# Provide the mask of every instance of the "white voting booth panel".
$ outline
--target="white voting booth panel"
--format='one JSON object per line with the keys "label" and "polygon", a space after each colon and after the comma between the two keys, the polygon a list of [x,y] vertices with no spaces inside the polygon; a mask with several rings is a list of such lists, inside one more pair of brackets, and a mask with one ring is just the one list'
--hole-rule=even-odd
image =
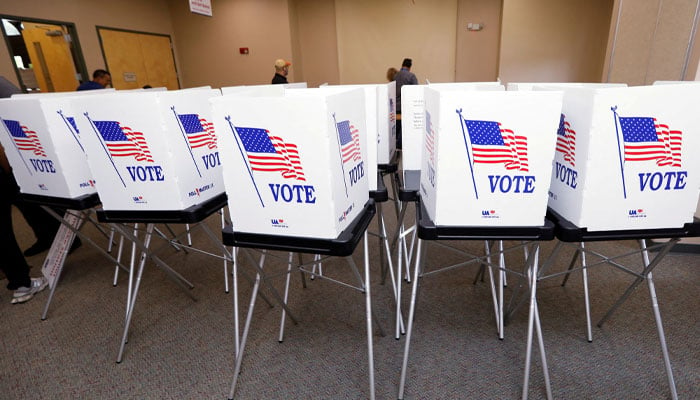
{"label": "white voting booth panel", "polygon": [[[61,94],[20,96],[0,100],[0,118],[2,118],[0,139],[23,193],[62,198],[75,198],[96,192],[95,181],[88,166],[86,155],[83,146],[80,132],[75,121],[76,115],[71,106],[70,98],[80,92],[71,92]],[[97,97],[91,93],[92,99]]]}
{"label": "white voting booth panel", "polygon": [[700,85],[662,85],[622,88],[566,88],[552,181],[549,206],[571,222],[590,231],[638,229],[676,228],[693,221],[700,190],[700,159],[696,153],[700,146],[700,114],[696,111],[700,100]]}
{"label": "white voting booth panel", "polygon": [[[377,156],[379,135],[378,134],[378,109],[377,105],[378,95],[378,90],[377,85],[326,85],[319,87],[319,89],[331,93],[340,93],[360,89],[364,91],[365,119],[365,125],[366,129],[363,133],[365,137],[367,159],[366,157],[365,170],[369,177],[378,175],[378,165]],[[310,92],[306,90],[298,90],[292,89],[287,91],[287,94],[291,96],[300,95],[305,95],[315,92]],[[378,187],[377,184],[377,179],[368,179],[368,186],[370,191],[376,191]]]}
{"label": "white voting booth panel", "polygon": [[454,226],[543,226],[546,211],[549,183],[562,102],[562,93],[554,91],[529,92],[436,90],[429,87],[425,89],[426,131],[424,141],[425,153],[422,161],[420,190],[421,198],[429,215],[436,225]]}
{"label": "white voting booth panel", "polygon": [[307,88],[307,82],[301,82],[299,83],[277,84],[251,85],[245,85],[222,87],[221,90],[222,95],[234,94],[238,93],[247,92],[253,95],[279,95],[283,94],[285,89],[290,88]]}
{"label": "white voting booth panel", "polygon": [[130,92],[135,92],[144,91],[155,92],[168,91],[167,87],[153,87],[149,88],[144,88],[124,89],[119,89],[118,91],[119,93]]}
{"label": "white voting booth panel", "polygon": [[99,90],[76,91],[68,92],[48,92],[40,93],[42,92],[26,93],[16,93],[11,95],[11,98],[36,98],[59,97],[69,96],[90,95],[95,95],[99,94],[112,93],[116,92],[116,89],[112,88],[106,88]]}
{"label": "white voting booth panel", "polygon": [[98,190],[104,210],[182,210],[210,199],[224,191],[218,140],[219,133],[214,130],[209,103],[209,98],[221,95],[219,90],[203,88],[198,90],[155,92],[148,91],[108,94],[97,98],[81,97],[73,99],[73,108],[78,114],[76,120],[81,131],[90,169],[98,182]]}
{"label": "white voting booth panel", "polygon": [[700,82],[700,81],[655,81],[654,80],[653,85],[664,85],[683,84],[699,84]]}
{"label": "white voting booth panel", "polygon": [[376,160],[379,165],[386,165],[391,163],[395,155],[396,149],[396,87],[395,82],[384,83],[386,84],[346,85],[339,86],[331,85],[322,86],[327,89],[340,88],[361,88],[365,89],[365,94],[367,120],[368,138],[375,138],[374,143],[372,139],[368,140],[370,159],[374,158],[376,153]]}
{"label": "white voting booth panel", "polygon": [[627,87],[627,84],[623,83],[599,83],[577,82],[511,82],[506,84],[506,90],[511,91],[523,91],[536,90],[540,87],[556,87],[560,88],[569,87],[584,87],[595,88],[618,87]]}
{"label": "white voting booth panel", "polygon": [[318,89],[305,89],[282,96],[261,97],[225,96],[211,100],[216,129],[221,132],[222,162],[224,166],[224,179],[234,231],[254,233],[317,238],[336,238],[362,210],[369,197],[365,128],[364,95],[362,90],[332,93]]}
{"label": "white voting booth panel", "polygon": [[425,87],[428,87],[461,90],[472,90],[503,91],[504,87],[497,82],[458,82],[456,83],[433,83],[429,85],[405,85],[401,87],[402,109],[402,162],[403,170],[420,170],[421,166],[421,156],[423,149],[423,138],[425,131],[425,104],[423,92]]}

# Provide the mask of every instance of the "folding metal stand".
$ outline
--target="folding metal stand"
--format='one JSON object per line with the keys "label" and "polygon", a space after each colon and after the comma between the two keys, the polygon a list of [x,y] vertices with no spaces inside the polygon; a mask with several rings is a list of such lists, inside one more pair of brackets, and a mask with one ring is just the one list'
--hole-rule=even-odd
{"label": "folding metal stand", "polygon": [[[370,399],[375,399],[374,366],[372,335],[372,315],[370,285],[370,272],[367,233],[367,229],[376,211],[374,201],[369,199],[360,215],[335,239],[325,239],[236,232],[230,227],[224,229],[222,234],[224,244],[228,246],[235,246],[248,257],[256,271],[256,276],[250,300],[243,331],[238,346],[238,332],[236,328],[236,340],[237,346],[234,374],[228,399],[233,399],[252,319],[254,308],[261,283],[265,284],[272,294],[292,320],[297,321],[286,305],[286,295],[283,299],[269,281],[263,266],[265,251],[275,250],[293,253],[305,253],[336,257],[344,257],[358,278],[359,287],[334,280],[322,275],[315,274],[316,277],[322,278],[365,293],[367,343]],[[359,241],[364,238],[364,282],[358,271],[352,256]],[[258,249],[264,251],[259,263],[252,258],[251,249]],[[234,275],[234,302],[237,297],[236,273]],[[303,265],[297,267],[305,273],[314,274]],[[236,301],[234,308],[238,309]]]}
{"label": "folding metal stand", "polygon": [[[399,190],[400,210],[397,227],[397,231],[394,237],[393,248],[397,240],[399,245],[397,259],[397,277],[398,297],[400,297],[400,281],[403,275],[403,265],[406,264],[405,280],[410,283],[410,265],[413,258],[417,230],[415,225],[407,229],[404,225],[405,214],[409,203],[413,203],[418,207],[420,196],[420,171],[416,170],[403,170],[404,181]],[[488,270],[490,279],[490,288],[492,293],[498,337],[504,340],[504,304],[503,299],[506,280],[506,271],[502,239],[497,241],[499,252],[493,254],[492,249],[497,243],[493,240],[486,240],[485,245],[485,262],[481,262],[481,267],[475,279],[474,284],[478,281],[479,277],[483,277],[486,269]],[[491,260],[491,256],[498,256],[498,288],[496,287]],[[469,254],[445,245],[446,248],[462,253],[469,257],[482,257]],[[399,331],[397,330],[395,339],[399,339]],[[410,234],[410,240],[407,239]]]}
{"label": "folding metal stand", "polygon": [[[392,240],[391,249],[398,245],[397,254],[396,280],[395,284],[398,300],[396,306],[397,326],[395,332],[395,339],[399,339],[401,334],[405,334],[405,329],[399,330],[398,320],[402,314],[401,307],[401,287],[402,280],[405,276],[406,281],[410,283],[410,265],[412,258],[415,241],[416,230],[414,226],[408,229],[405,228],[404,221],[406,212],[410,203],[418,204],[419,196],[420,174],[420,170],[403,170],[403,182],[398,179],[399,190],[397,195],[398,203],[397,223],[396,230]],[[407,244],[406,236],[411,235],[410,244]],[[404,263],[407,267],[404,275]]]}
{"label": "folding metal stand", "polygon": [[[227,195],[223,193],[202,203],[190,207],[184,210],[150,210],[146,211],[130,210],[97,210],[98,221],[111,224],[115,229],[139,248],[141,255],[135,282],[134,278],[135,264],[133,258],[129,269],[129,283],[127,299],[127,312],[124,330],[116,363],[121,363],[125,345],[127,341],[129,328],[145,264],[146,258],[150,258],[170,277],[179,285],[187,290],[195,287],[181,275],[172,269],[149,248],[155,224],[199,224],[214,243],[222,248],[224,257],[232,257],[226,248],[204,222],[205,219],[227,205]],[[131,228],[124,225],[131,223],[146,223],[146,235],[141,239],[132,233]],[[190,292],[186,291],[189,296],[194,298]]]}
{"label": "folding metal stand", "polygon": [[451,269],[472,263],[489,263],[492,254],[473,258],[468,261],[434,270],[429,272],[424,272],[425,254],[427,241],[456,240],[509,240],[526,241],[502,252],[524,248],[528,248],[524,274],[527,278],[531,289],[528,325],[528,334],[522,398],[527,399],[529,383],[530,360],[532,351],[533,329],[536,330],[546,388],[547,398],[551,399],[551,388],[535,293],[538,273],[539,242],[554,239],[554,224],[547,220],[543,221],[543,226],[533,227],[487,227],[465,226],[435,226],[420,203],[417,203],[417,213],[416,217],[418,241],[413,280],[407,331],[399,389],[398,398],[403,400],[410,345],[416,307],[419,279],[427,275]]}
{"label": "folding metal stand", "polygon": [[[72,199],[28,194],[21,194],[22,200],[39,205],[53,217],[60,221],[61,225],[56,235],[41,270],[48,270],[51,289],[42,314],[41,319],[45,320],[62,272],[65,261],[76,235],[83,241],[91,245],[120,268],[127,268],[90,238],[79,231],[86,222],[90,222],[111,241],[111,237],[95,221],[92,216],[96,207],[100,205],[100,200],[97,192]],[[54,208],[66,209],[66,213],[62,216],[55,212]]]}
{"label": "folding metal stand", "polygon": [[[542,279],[560,275],[568,276],[573,269],[577,256],[581,257],[581,268],[584,274],[584,293],[586,306],[587,328],[587,339],[592,342],[591,323],[586,269],[601,264],[608,264],[633,275],[635,279],[624,293],[601,319],[596,326],[600,327],[619,308],[639,285],[646,280],[652,304],[652,308],[658,333],[670,390],[673,400],[678,398],[656,293],[652,275],[652,271],[681,238],[700,236],[700,221],[696,219],[694,223],[689,223],[681,228],[638,230],[618,230],[589,232],[586,228],[580,228],[550,209],[546,217],[556,224],[555,232],[558,242],[548,260],[544,264],[541,271],[545,273],[552,264],[558,252],[567,244],[573,244],[576,250],[572,260],[567,270],[563,272],[539,277]],[[610,256],[595,252],[585,246],[585,242],[604,241],[618,241],[621,240],[637,240],[639,244],[639,249],[619,255]],[[642,257],[642,272],[636,272],[615,260],[633,255],[639,253]],[[647,247],[646,239],[671,238],[666,242]],[[601,261],[593,263],[587,263],[586,254],[597,256]],[[650,261],[649,250],[656,250],[656,254]]]}
{"label": "folding metal stand", "polygon": [[[377,190],[374,194],[370,191],[370,197],[375,199],[377,203],[389,201],[393,202],[396,215],[399,216],[401,206],[399,200],[399,193],[401,186],[399,167],[399,152],[397,151],[389,164],[378,164],[378,181]],[[386,277],[387,269],[382,258],[382,276],[381,283],[384,284]],[[384,179],[386,175],[390,176],[391,189],[391,193],[388,192]],[[393,246],[395,243],[395,238],[390,246],[393,250]],[[382,213],[380,209],[378,213]]]}
{"label": "folding metal stand", "polygon": [[[396,307],[395,330],[398,339],[399,332],[404,333],[405,329],[400,307],[400,278],[401,270],[394,270],[394,263],[392,259],[393,252],[390,243],[390,239],[387,232],[382,204],[390,200],[387,188],[384,181],[384,174],[380,171],[377,178],[377,191],[370,191],[369,197],[375,202],[377,211],[379,247],[380,251],[381,273],[381,285],[385,283],[386,272],[389,273]],[[396,182],[393,177],[398,176],[395,169],[391,174],[393,188],[400,187],[400,183]],[[395,204],[398,204],[397,197],[394,197]]]}

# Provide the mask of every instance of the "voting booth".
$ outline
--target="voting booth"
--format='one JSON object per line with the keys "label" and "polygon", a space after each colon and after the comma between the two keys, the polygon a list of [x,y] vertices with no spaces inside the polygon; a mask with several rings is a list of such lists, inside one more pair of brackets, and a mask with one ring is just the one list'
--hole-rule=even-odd
{"label": "voting booth", "polygon": [[77,125],[81,133],[92,174],[99,183],[99,192],[105,210],[182,210],[205,201],[223,193],[224,189],[218,139],[219,135],[211,122],[209,98],[221,95],[218,90],[202,88],[195,90],[156,92],[135,92],[108,94],[96,98],[80,97],[73,99]]}
{"label": "voting booth", "polygon": [[368,136],[368,151],[370,159],[376,158],[377,164],[382,165],[388,165],[394,161],[396,150],[396,86],[394,81],[384,84],[346,85],[337,86],[331,85],[322,86],[324,89],[335,90],[333,89],[360,88],[365,89],[365,96]]}
{"label": "voting booth", "polygon": [[[359,89],[364,91],[365,120],[366,134],[366,142],[367,162],[365,166],[368,176],[377,176],[380,164],[384,164],[388,163],[390,159],[388,150],[383,151],[382,163],[379,160],[379,142],[385,143],[389,140],[391,129],[393,129],[395,134],[395,124],[390,128],[390,121],[395,119],[395,109],[386,106],[383,101],[381,106],[379,99],[385,97],[378,94],[382,91],[379,87],[389,85],[371,85],[324,85],[319,88],[329,93],[340,93]],[[376,179],[368,179],[369,191],[376,191],[378,188]],[[290,95],[309,93],[305,91],[297,91],[292,88],[286,92]]]}
{"label": "voting booth", "polygon": [[549,206],[560,215],[577,226],[586,228],[590,231],[677,228],[693,221],[700,191],[700,160],[695,153],[700,147],[700,136],[694,132],[700,122],[700,116],[695,109],[700,99],[700,84],[670,84],[627,88],[566,88],[557,142],[556,158],[553,167]]}
{"label": "voting booth", "polygon": [[427,87],[425,91],[425,117],[424,154],[422,162],[420,185],[421,200],[430,218],[437,225],[470,226],[542,226],[546,212],[547,198],[556,139],[556,133],[561,113],[562,93],[557,91],[519,92],[457,91]]}
{"label": "voting booth", "polygon": [[594,88],[617,87],[627,87],[627,84],[623,83],[611,83],[577,82],[509,82],[506,86],[506,90],[511,91],[525,91],[542,89],[540,87],[551,87],[555,88],[570,87],[583,87]]}
{"label": "voting booth", "polygon": [[222,95],[236,94],[257,95],[282,95],[286,89],[298,89],[307,88],[307,82],[301,82],[299,83],[277,84],[251,85],[243,85],[222,87],[221,90]]}
{"label": "voting booth", "polygon": [[402,165],[404,171],[418,171],[421,167],[421,157],[423,146],[423,138],[425,130],[425,109],[424,88],[429,87],[437,89],[472,90],[503,91],[504,87],[499,82],[460,82],[456,83],[441,83],[426,85],[405,85],[401,87],[402,109]]}
{"label": "voting booth", "polygon": [[[88,166],[81,133],[76,124],[76,114],[71,105],[70,99],[75,94],[27,95],[0,100],[0,115],[2,132],[0,139],[23,194],[72,199],[91,194],[96,192],[95,181]],[[95,99],[99,96],[91,95],[90,98]]]}
{"label": "voting booth", "polygon": [[368,186],[364,92],[360,89],[341,93],[331,93],[319,89],[291,90],[283,96],[253,97],[229,95],[211,100],[216,129],[221,139],[221,161],[224,168],[224,182],[229,198],[229,207],[234,230],[240,232],[323,238],[335,238],[359,215],[368,199]]}

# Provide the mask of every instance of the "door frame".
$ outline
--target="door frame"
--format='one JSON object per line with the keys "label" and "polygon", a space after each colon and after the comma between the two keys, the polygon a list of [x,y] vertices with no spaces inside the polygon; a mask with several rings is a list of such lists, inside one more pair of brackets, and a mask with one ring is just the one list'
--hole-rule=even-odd
{"label": "door frame", "polygon": [[100,25],[96,25],[96,30],[104,62],[104,65],[108,68],[108,63],[104,49],[102,37],[100,34],[100,29],[122,32],[146,35],[154,36],[167,37],[170,43],[170,49],[176,76],[178,88],[182,88],[182,86],[179,77],[178,65],[177,64],[174,52],[174,47],[172,38],[169,34],[165,34],[142,31],[111,27],[107,26]]}
{"label": "door frame", "polygon": [[[79,82],[92,79],[89,75],[82,51],[75,23],[62,21],[19,16],[14,15],[0,14],[0,19],[4,19],[17,20],[36,23],[67,26],[66,27],[71,38],[72,45],[70,47],[73,59],[77,72],[80,76]],[[11,59],[10,60],[20,86],[23,92],[27,92],[27,89],[23,82],[18,68],[14,60],[14,55],[11,44],[4,26],[0,26],[1,31]]]}

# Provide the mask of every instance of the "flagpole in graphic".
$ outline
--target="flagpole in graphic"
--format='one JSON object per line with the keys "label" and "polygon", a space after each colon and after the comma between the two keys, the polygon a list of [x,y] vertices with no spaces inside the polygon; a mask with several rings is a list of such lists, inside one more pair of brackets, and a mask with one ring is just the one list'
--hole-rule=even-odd
{"label": "flagpole in graphic", "polygon": [[173,112],[177,121],[184,139],[187,146],[193,162],[201,179],[202,176],[201,173],[194,158],[193,153],[191,147],[187,138],[187,135],[181,121],[179,117],[175,111],[175,107],[171,105],[171,109]]}
{"label": "flagpole in graphic", "polygon": [[462,130],[464,141],[467,153],[470,170],[474,188],[476,197],[478,200],[478,193],[475,181],[472,162],[471,163],[471,158],[465,131],[464,124],[464,119],[462,115],[462,109],[457,109],[456,112],[458,113]]}
{"label": "flagpole in graphic", "polygon": [[612,109],[614,115],[613,116],[615,124],[616,132],[616,137],[618,145],[618,152],[622,179],[623,193],[625,200],[626,198],[626,188],[624,172],[624,167],[622,154],[620,146],[620,141],[618,127],[618,122],[619,116],[616,112],[618,106],[615,106],[610,108]]}
{"label": "flagpole in graphic", "polygon": [[262,206],[264,208],[265,206],[258,188],[253,176],[251,168],[248,164],[247,159],[243,152],[238,136],[237,132],[231,123],[231,119],[230,115],[225,117],[225,118],[229,125],[237,144],[243,160],[249,173],[251,179]]}
{"label": "flagpole in graphic", "polygon": [[98,138],[98,140],[102,146],[109,159],[122,183],[125,188],[127,186],[126,185],[117,168],[113,160],[111,155],[103,142],[103,138],[101,136],[93,122],[90,118],[87,112],[85,112],[84,115],[88,120],[93,130],[96,134]]}
{"label": "flagpole in graphic", "polygon": [[80,141],[76,135],[74,131],[74,129],[69,122],[65,118],[62,110],[58,110],[57,112],[61,117],[78,144],[83,152],[84,153],[85,153],[84,149]]}
{"label": "flagpole in graphic", "polygon": [[10,140],[13,144],[19,156],[23,162],[28,171],[31,176],[33,176],[32,172],[23,156],[17,145],[4,120],[0,116],[0,122],[10,137]]}
{"label": "flagpole in graphic", "polygon": [[342,145],[340,142],[340,135],[335,115],[335,113],[332,114],[334,121],[334,122],[336,129],[337,135],[336,135],[339,146],[338,149],[341,163],[341,167],[343,174],[345,188],[346,198],[348,197],[348,193],[346,180],[343,160],[342,153],[341,149]]}

